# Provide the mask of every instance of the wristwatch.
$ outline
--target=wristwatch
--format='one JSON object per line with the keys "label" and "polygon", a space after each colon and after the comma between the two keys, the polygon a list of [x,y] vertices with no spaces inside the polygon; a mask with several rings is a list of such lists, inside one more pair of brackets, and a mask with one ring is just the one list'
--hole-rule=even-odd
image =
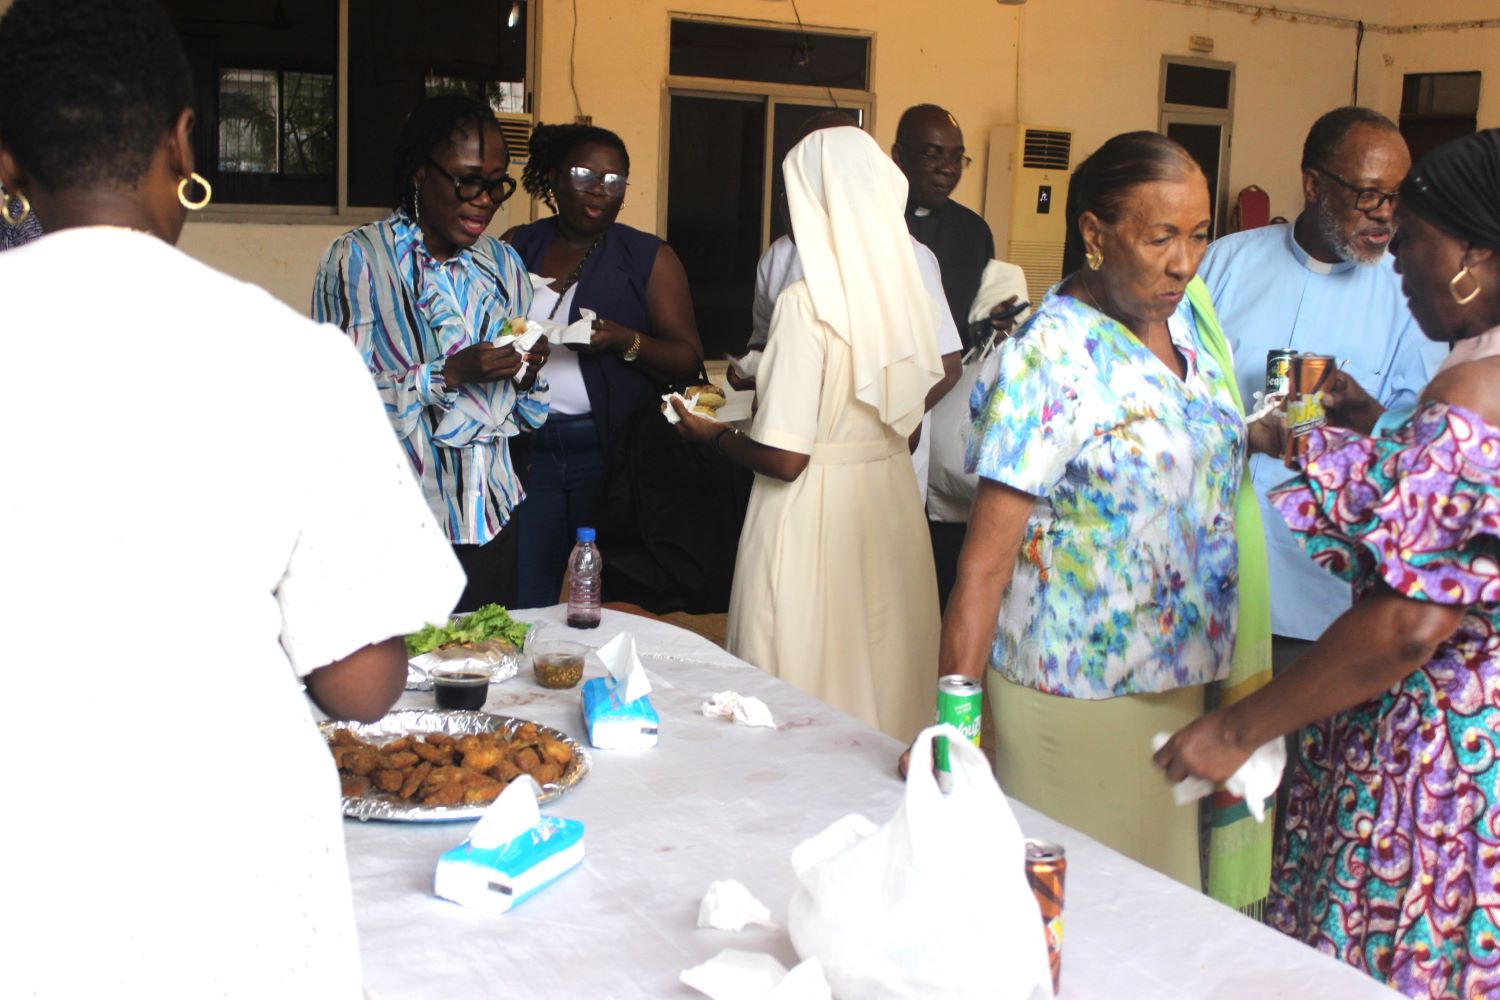
{"label": "wristwatch", "polygon": [[642,342],[642,335],[637,331],[629,348],[623,353],[622,358],[625,362],[633,362],[637,359]]}

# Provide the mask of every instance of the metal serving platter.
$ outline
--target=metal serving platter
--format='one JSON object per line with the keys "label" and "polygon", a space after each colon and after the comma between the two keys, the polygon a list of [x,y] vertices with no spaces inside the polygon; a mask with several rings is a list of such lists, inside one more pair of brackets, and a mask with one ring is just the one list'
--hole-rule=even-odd
{"label": "metal serving platter", "polygon": [[[324,722],[319,725],[326,738],[336,729],[347,729],[368,742],[382,744],[403,736],[439,732],[456,736],[499,731],[509,735],[531,720],[480,712],[421,709],[397,709],[374,723]],[[350,818],[411,822],[450,822],[476,819],[486,811],[488,805],[428,806],[402,800],[389,794],[372,790],[361,796],[344,796],[343,813]],[[568,745],[574,756],[558,781],[543,784],[538,801],[543,803],[556,799],[583,779],[591,768],[590,756],[577,740],[558,729],[534,722],[541,733]]]}

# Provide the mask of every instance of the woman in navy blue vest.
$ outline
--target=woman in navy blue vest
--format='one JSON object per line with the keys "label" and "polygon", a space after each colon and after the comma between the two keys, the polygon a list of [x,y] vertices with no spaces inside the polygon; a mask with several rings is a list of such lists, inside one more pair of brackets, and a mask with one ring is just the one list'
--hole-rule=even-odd
{"label": "woman in navy blue vest", "polygon": [[610,458],[632,413],[664,391],[664,385],[696,374],[702,352],[685,272],[677,255],[656,236],[616,222],[628,184],[629,158],[622,140],[610,130],[580,125],[540,125],[533,132],[521,183],[555,210],[555,216],[510,230],[505,236],[532,273],[554,280],[537,288],[530,317],[575,322],[584,308],[598,315],[588,349],[553,351],[548,370],[552,399],[549,419],[532,437],[523,479],[526,491],[519,541],[519,605],[525,607],[552,605],[558,600],[567,559],[578,525],[586,524]]}

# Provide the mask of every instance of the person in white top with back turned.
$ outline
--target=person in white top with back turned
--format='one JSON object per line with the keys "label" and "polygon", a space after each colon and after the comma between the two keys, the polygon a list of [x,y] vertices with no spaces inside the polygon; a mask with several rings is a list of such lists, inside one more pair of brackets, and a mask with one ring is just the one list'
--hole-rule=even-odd
{"label": "person in white top with back turned", "polygon": [[407,669],[400,635],[449,613],[464,579],[413,478],[358,354],[339,330],[314,324],[261,290],[226,277],[173,249],[187,211],[210,195],[194,171],[192,76],[170,20],[154,0],[17,0],[0,21],[0,180],[48,234],[0,257],[0,287],[11,289],[3,328],[17,359],[24,344],[37,359],[8,394],[19,421],[5,440],[0,505],[10,745],[25,754],[7,831],[4,896],[13,902],[4,973],[8,995],[357,998],[363,995],[337,776],[313,717],[315,706],[332,716],[374,721],[401,695]]}

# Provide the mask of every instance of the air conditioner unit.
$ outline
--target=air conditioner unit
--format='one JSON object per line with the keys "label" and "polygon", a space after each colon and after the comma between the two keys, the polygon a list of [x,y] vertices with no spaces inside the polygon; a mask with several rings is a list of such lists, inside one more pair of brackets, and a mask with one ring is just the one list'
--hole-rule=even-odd
{"label": "air conditioner unit", "polygon": [[496,112],[495,116],[506,141],[512,164],[518,166],[526,163],[529,158],[529,139],[534,126],[532,115],[523,113]]}
{"label": "air conditioner unit", "polygon": [[997,253],[1005,260],[1020,266],[1025,272],[1030,300],[1038,305],[1047,289],[1061,279],[1066,226],[1065,213],[1071,168],[1072,130],[1021,124],[997,125],[990,130],[989,167],[986,183],[985,218],[998,238]]}

